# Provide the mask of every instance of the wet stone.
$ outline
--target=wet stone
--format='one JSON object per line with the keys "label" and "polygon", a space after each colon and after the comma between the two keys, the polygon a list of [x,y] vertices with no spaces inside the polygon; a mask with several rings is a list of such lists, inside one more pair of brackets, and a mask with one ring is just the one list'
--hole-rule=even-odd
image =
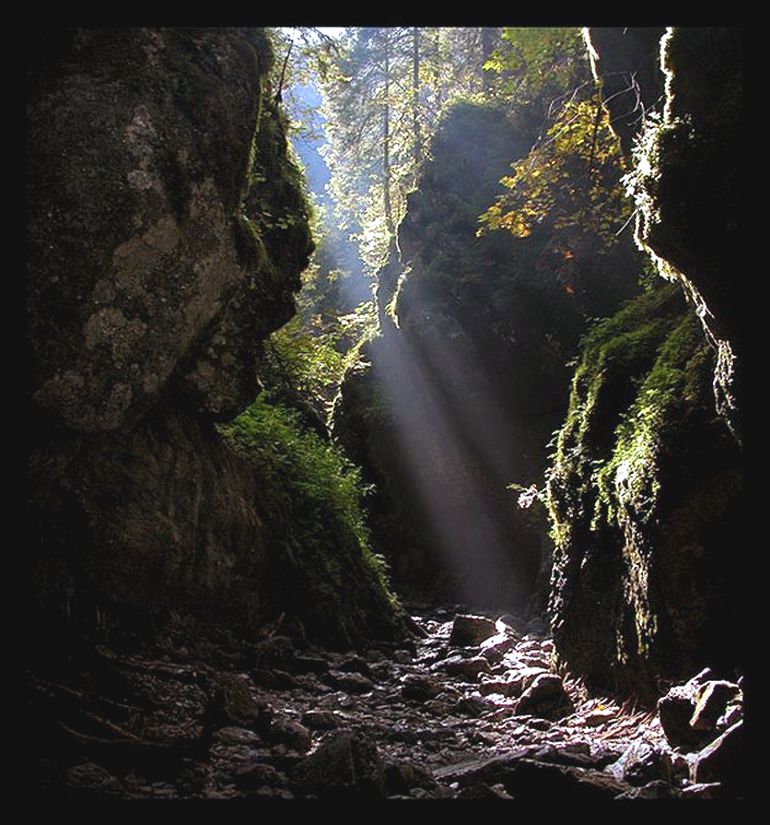
{"label": "wet stone", "polygon": [[302,724],[313,730],[330,730],[339,728],[342,723],[342,719],[337,714],[332,711],[320,710],[311,710],[304,713],[301,720]]}
{"label": "wet stone", "polygon": [[671,782],[673,773],[671,758],[668,754],[642,741],[638,741],[631,744],[617,761],[609,766],[609,771],[618,778],[636,786],[641,786],[656,781]]}
{"label": "wet stone", "polygon": [[359,656],[349,656],[338,663],[335,669],[344,673],[357,673],[369,678],[373,675],[369,663],[363,658]]}
{"label": "wet stone", "polygon": [[716,729],[718,720],[725,714],[729,704],[741,694],[741,690],[737,684],[721,680],[713,680],[707,682],[698,689],[694,697],[695,707],[689,724],[693,729],[710,731]]}
{"label": "wet stone", "polygon": [[477,681],[480,673],[491,673],[491,668],[489,662],[485,659],[481,657],[464,658],[461,656],[453,656],[434,665],[432,669],[444,672],[451,676],[460,677],[468,681]]}
{"label": "wet stone", "polygon": [[300,685],[296,678],[289,673],[278,669],[273,670],[258,668],[251,673],[254,682],[260,687],[277,690],[296,690]]}
{"label": "wet stone", "polygon": [[259,734],[251,730],[238,727],[226,727],[220,729],[213,734],[213,743],[228,746],[241,746],[252,747],[261,744],[262,740]]}
{"label": "wet stone", "polygon": [[265,787],[278,788],[285,788],[289,785],[285,775],[272,766],[264,763],[253,763],[238,770],[235,774],[234,778],[236,786],[245,791],[255,791]]}
{"label": "wet stone", "polygon": [[66,786],[69,793],[79,795],[113,797],[120,795],[123,791],[123,787],[119,780],[104,768],[92,762],[84,762],[69,769],[66,773]]}
{"label": "wet stone", "polygon": [[285,745],[289,748],[301,752],[307,751],[312,746],[312,736],[309,730],[301,724],[285,717],[278,717],[272,721],[269,731],[268,736],[271,742]]}
{"label": "wet stone", "polygon": [[745,749],[743,722],[739,721],[698,754],[692,766],[692,780],[696,783],[709,783],[720,782],[731,790],[742,791],[745,780],[744,747]]}
{"label": "wet stone", "polygon": [[555,721],[573,713],[575,709],[572,701],[566,692],[561,678],[555,674],[545,673],[536,677],[530,686],[524,692],[518,702],[516,709],[516,715],[527,714],[550,720]]}
{"label": "wet stone", "polygon": [[324,798],[345,798],[376,799],[385,797],[385,767],[376,746],[369,740],[359,735],[345,732],[338,734],[327,740],[311,755],[295,766],[290,775],[291,787],[300,795]]}
{"label": "wet stone", "polygon": [[343,673],[335,671],[330,671],[329,675],[333,685],[338,689],[350,694],[364,694],[370,692],[374,689],[374,683],[367,677],[355,672],[347,673]]}
{"label": "wet stone", "polygon": [[707,668],[702,671],[687,682],[673,687],[658,702],[658,714],[662,728],[670,745],[686,751],[697,751],[707,743],[713,736],[707,731],[697,730],[690,724],[695,708],[695,698],[697,691],[711,678],[711,671]]}
{"label": "wet stone", "polygon": [[496,623],[492,620],[482,616],[466,614],[455,616],[452,627],[450,638],[450,644],[456,646],[469,646],[478,645],[486,639],[497,634]]}
{"label": "wet stone", "polygon": [[423,702],[434,698],[440,694],[443,688],[439,682],[429,676],[418,674],[408,674],[401,678],[401,696],[405,699]]}

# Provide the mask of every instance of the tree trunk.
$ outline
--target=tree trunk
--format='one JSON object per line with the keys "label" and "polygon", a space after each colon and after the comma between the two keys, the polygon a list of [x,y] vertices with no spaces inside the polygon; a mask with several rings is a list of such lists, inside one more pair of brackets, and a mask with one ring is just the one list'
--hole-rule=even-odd
{"label": "tree trunk", "polygon": [[414,172],[415,184],[417,179],[422,162],[422,152],[419,121],[420,72],[420,50],[419,29],[414,27],[412,33],[412,103],[413,129],[413,153],[415,168]]}
{"label": "tree trunk", "polygon": [[[482,66],[491,56],[495,48],[500,31],[496,28],[482,27],[481,32]],[[482,69],[482,84],[484,95],[489,96],[492,90],[492,82],[491,73]]]}
{"label": "tree trunk", "polygon": [[391,240],[395,235],[395,225],[393,217],[392,206],[390,194],[391,190],[390,141],[390,109],[389,104],[390,82],[390,60],[389,45],[386,34],[384,44],[384,70],[385,76],[383,118],[383,182],[384,208],[387,230]]}

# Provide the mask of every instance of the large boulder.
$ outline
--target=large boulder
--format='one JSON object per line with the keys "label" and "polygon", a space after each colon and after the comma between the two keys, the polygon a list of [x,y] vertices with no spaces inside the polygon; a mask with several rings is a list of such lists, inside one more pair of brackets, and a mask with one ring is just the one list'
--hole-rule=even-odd
{"label": "large boulder", "polygon": [[358,538],[325,516],[324,537],[310,543],[296,540],[296,519],[286,502],[302,507],[301,492],[251,456],[234,454],[213,423],[233,418],[258,395],[261,342],[290,318],[312,246],[301,174],[289,157],[285,120],[266,79],[274,58],[263,29],[45,29],[29,34],[25,52],[29,62],[27,154],[29,397],[31,448],[27,553],[29,622],[53,648],[64,631],[83,641],[85,629],[101,631],[125,622],[148,631],[164,616],[192,615],[219,630],[249,629],[283,614],[311,625],[317,638],[346,647],[389,626],[393,607],[363,558]]}
{"label": "large boulder", "polygon": [[[282,178],[290,177],[283,136],[261,92],[261,80],[273,61],[269,46],[261,30],[62,30],[43,41],[33,56],[28,112],[29,328],[35,367],[33,397],[49,418],[79,431],[103,431],[125,427],[150,410],[170,390],[179,396],[186,383],[196,409],[219,417],[239,411],[256,393],[255,343],[293,314],[293,296],[311,245],[298,187],[289,192]],[[247,218],[259,221],[258,202],[244,216],[248,169],[255,156],[273,172],[261,205],[291,211],[298,219],[282,243],[296,252],[277,264],[254,237]]]}

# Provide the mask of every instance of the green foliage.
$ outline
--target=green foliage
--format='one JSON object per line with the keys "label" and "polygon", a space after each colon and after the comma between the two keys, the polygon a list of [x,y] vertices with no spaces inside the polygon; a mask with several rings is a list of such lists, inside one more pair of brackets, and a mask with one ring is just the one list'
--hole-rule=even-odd
{"label": "green foliage", "polygon": [[353,560],[357,555],[376,584],[393,601],[388,588],[384,561],[372,551],[362,501],[368,490],[361,480],[360,472],[337,447],[313,432],[303,429],[298,412],[271,401],[270,393],[262,393],[254,403],[229,424],[220,426],[220,430],[235,451],[257,466],[264,494],[273,500],[266,503],[276,517],[286,522],[293,546],[288,552],[302,552],[308,564],[322,566],[335,579],[340,578],[333,568],[344,561],[344,547]]}
{"label": "green foliage", "polygon": [[263,382],[272,388],[280,390],[283,397],[291,397],[296,394],[302,402],[310,406],[324,421],[328,421],[333,403],[346,370],[356,360],[360,346],[374,334],[376,327],[376,314],[373,302],[365,302],[349,313],[342,315],[298,314],[287,324],[271,336],[265,346],[265,356],[262,374]]}
{"label": "green foliage", "polygon": [[568,88],[574,84],[579,70],[585,63],[585,49],[579,28],[547,28],[529,27],[525,28],[507,27],[502,30],[501,43],[484,65],[484,69],[500,76],[497,94],[504,97],[515,97],[520,104],[524,98],[531,98],[549,88]]}
{"label": "green foliage", "polygon": [[616,243],[618,232],[628,220],[632,210],[631,201],[625,197],[620,181],[625,165],[618,141],[609,126],[608,117],[597,91],[590,99],[569,101],[546,134],[546,140],[532,149],[523,159],[512,165],[513,174],[502,178],[501,183],[511,191],[501,196],[480,217],[480,235],[489,230],[506,229],[517,237],[525,237],[531,234],[534,228],[546,221],[556,230],[574,228],[595,233],[607,248]]}

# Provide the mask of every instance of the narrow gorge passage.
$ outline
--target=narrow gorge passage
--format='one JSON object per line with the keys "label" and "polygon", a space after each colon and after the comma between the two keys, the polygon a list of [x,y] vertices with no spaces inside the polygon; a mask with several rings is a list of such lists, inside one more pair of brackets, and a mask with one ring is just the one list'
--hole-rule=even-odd
{"label": "narrow gorge passage", "polygon": [[740,222],[736,167],[742,120],[742,31],[736,28],[402,27],[30,29],[27,40],[27,381],[28,461],[22,578],[25,780],[34,801],[165,800],[324,801],[492,799],[541,804],[615,800],[740,800],[750,795],[743,714],[752,684],[746,672],[747,570],[737,538],[746,520],[742,297],[733,262]]}

